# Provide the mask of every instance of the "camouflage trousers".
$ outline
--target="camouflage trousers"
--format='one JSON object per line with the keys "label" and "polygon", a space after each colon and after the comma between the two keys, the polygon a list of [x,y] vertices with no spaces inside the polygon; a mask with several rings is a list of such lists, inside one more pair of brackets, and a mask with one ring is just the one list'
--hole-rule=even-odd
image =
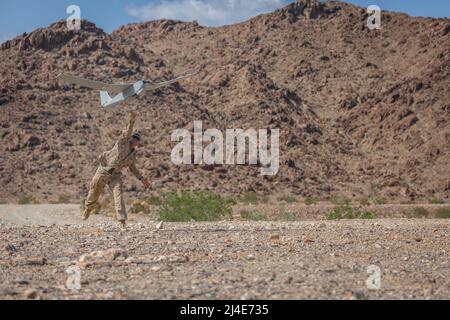
{"label": "camouflage trousers", "polygon": [[90,184],[89,192],[87,198],[85,202],[85,207],[88,209],[93,210],[95,207],[101,194],[106,186],[110,188],[113,194],[117,220],[121,221],[122,220],[127,221],[127,216],[126,209],[123,195],[122,174],[114,174],[112,175],[108,173],[101,167],[99,167]]}

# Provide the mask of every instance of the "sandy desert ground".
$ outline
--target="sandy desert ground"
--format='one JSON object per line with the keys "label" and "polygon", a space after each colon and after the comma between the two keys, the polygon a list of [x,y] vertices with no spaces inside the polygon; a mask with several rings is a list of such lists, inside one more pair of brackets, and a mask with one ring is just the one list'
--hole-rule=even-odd
{"label": "sandy desert ground", "polygon": [[[446,219],[395,219],[279,222],[264,221],[258,222],[236,221],[197,223],[165,223],[160,229],[155,222],[143,216],[135,216],[127,232],[119,232],[111,219],[98,214],[84,224],[78,219],[78,205],[1,205],[0,210],[0,246],[2,250],[0,261],[0,299],[322,299],[450,299],[450,222]],[[373,289],[373,274],[368,273],[371,264],[380,269],[379,289]],[[80,290],[70,289],[76,287],[78,273]]]}

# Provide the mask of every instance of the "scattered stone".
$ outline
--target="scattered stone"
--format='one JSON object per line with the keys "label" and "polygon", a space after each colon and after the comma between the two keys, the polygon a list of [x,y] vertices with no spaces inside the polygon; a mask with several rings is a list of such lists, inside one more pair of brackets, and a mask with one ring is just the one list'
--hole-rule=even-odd
{"label": "scattered stone", "polygon": [[41,144],[41,139],[35,136],[32,135],[28,137],[25,143],[25,147],[27,147],[32,148],[37,146]]}
{"label": "scattered stone", "polygon": [[86,111],[83,115],[84,118],[88,120],[91,120],[92,118],[91,114],[87,112]]}
{"label": "scattered stone", "polygon": [[116,248],[112,248],[107,250],[101,251],[95,251],[88,254],[83,255],[78,259],[78,263],[79,267],[83,269],[93,265],[103,264],[114,261],[116,259],[120,256],[126,257],[126,251]]}
{"label": "scattered stone", "polygon": [[135,263],[136,261],[137,260],[133,257],[129,257],[125,259],[124,262],[125,263]]}
{"label": "scattered stone", "polygon": [[353,296],[354,299],[359,300],[364,300],[366,299],[366,295],[364,290],[358,290],[354,291],[352,296]]}
{"label": "scattered stone", "polygon": [[17,253],[17,248],[12,244],[8,244],[5,249],[6,249],[7,252],[12,255],[13,254]]}
{"label": "scattered stone", "polygon": [[35,289],[33,289],[29,288],[31,289],[26,289],[22,294],[25,299],[33,299],[33,300],[38,298],[39,296],[39,292]]}
{"label": "scattered stone", "polygon": [[168,261],[172,263],[185,263],[189,261],[189,260],[188,256],[183,255],[179,255],[175,254],[174,255],[170,255],[168,258]]}
{"label": "scattered stone", "polygon": [[270,239],[276,241],[274,240],[279,240],[280,239],[280,235],[278,234],[272,234],[270,237]]}
{"label": "scattered stone", "polygon": [[34,257],[26,260],[25,263],[27,265],[34,265],[41,266],[45,265],[47,261],[46,258],[42,257]]}
{"label": "scattered stone", "polygon": [[15,284],[24,285],[28,285],[29,283],[29,281],[24,279],[19,279],[12,282]]}

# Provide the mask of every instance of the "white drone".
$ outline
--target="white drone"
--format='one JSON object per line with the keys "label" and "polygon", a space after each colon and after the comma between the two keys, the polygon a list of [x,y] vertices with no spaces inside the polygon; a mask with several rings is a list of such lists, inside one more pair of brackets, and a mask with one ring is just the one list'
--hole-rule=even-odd
{"label": "white drone", "polygon": [[186,74],[171,80],[158,83],[153,83],[143,80],[128,84],[110,84],[98,81],[95,81],[65,74],[58,75],[57,79],[81,86],[100,91],[100,97],[102,108],[111,107],[123,102],[129,98],[138,95],[147,90],[153,90],[175,83],[192,76],[198,73],[198,71],[194,71],[194,72]]}

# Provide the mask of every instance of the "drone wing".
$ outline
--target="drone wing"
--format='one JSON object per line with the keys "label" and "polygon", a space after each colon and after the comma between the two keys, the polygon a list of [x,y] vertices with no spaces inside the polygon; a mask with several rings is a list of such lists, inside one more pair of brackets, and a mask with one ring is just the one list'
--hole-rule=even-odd
{"label": "drone wing", "polygon": [[79,85],[79,86],[97,90],[102,91],[107,91],[110,95],[114,96],[119,93],[124,91],[134,85],[132,84],[110,84],[98,81],[95,81],[78,77],[73,76],[65,74],[59,74],[57,79],[73,84]]}
{"label": "drone wing", "polygon": [[145,90],[154,90],[180,81],[195,75],[200,71],[197,70],[195,71],[187,74],[176,78],[174,79],[158,83],[151,83],[146,81],[145,84]]}

